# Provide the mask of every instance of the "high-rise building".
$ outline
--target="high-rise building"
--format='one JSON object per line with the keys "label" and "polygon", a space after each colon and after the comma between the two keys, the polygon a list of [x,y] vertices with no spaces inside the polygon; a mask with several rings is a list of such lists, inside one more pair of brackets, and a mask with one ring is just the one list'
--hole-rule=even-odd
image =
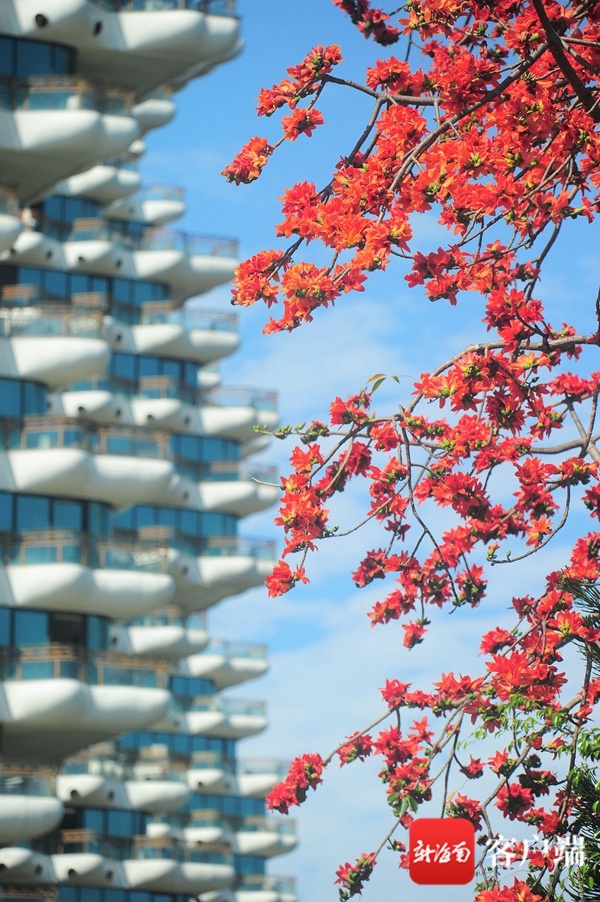
{"label": "high-rise building", "polygon": [[227,690],[262,674],[268,666],[264,647],[210,638],[207,609],[262,582],[274,557],[270,543],[239,537],[239,520],[274,503],[273,474],[245,462],[264,442],[253,426],[277,421],[272,393],[222,387],[217,362],[237,349],[236,317],[185,303],[230,279],[236,264],[236,242],[165,229],[184,212],[183,192],[175,187],[141,187],[138,166],[146,132],[171,120],[176,89],[239,54],[241,44],[234,0],[0,0],[0,17],[0,491],[0,902],[187,902],[295,902],[294,881],[267,874],[267,860],[294,848],[294,826],[265,813],[264,796],[281,777],[281,763],[239,759],[238,742],[267,726],[263,703],[228,697]]}

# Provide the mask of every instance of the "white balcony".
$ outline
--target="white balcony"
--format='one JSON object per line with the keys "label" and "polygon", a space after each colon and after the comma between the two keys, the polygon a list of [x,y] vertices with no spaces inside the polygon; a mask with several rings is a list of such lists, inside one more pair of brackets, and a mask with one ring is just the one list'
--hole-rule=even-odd
{"label": "white balcony", "polygon": [[268,669],[268,663],[266,655],[266,646],[224,642],[212,639],[201,654],[192,654],[179,664],[178,672],[183,675],[208,679],[212,681],[218,691],[231,686],[250,680],[255,679],[264,674]]}
{"label": "white balcony", "polygon": [[144,95],[158,86],[175,80],[184,81],[240,53],[239,20],[235,17],[234,3],[208,2],[208,13],[199,11],[201,5],[194,0],[138,0],[134,3],[127,0],[104,0],[100,3],[92,3],[85,0],[54,0],[41,26],[35,17],[41,12],[37,0],[2,1],[9,8],[0,12],[0,30],[28,37],[75,45],[80,53],[80,69],[85,76],[103,78],[108,71],[115,81],[134,86],[138,96]]}
{"label": "white balcony", "polygon": [[12,246],[22,229],[22,223],[18,216],[4,213],[0,213],[0,252],[7,250]]}
{"label": "white balcony", "polygon": [[109,204],[115,202],[132,194],[138,190],[141,184],[141,177],[137,170],[114,164],[101,163],[83,172],[61,181],[54,187],[54,192],[68,196],[84,196],[103,204]]}
{"label": "white balcony", "polygon": [[134,889],[195,896],[208,891],[229,886],[233,881],[235,873],[231,864],[187,861],[181,862],[158,857],[149,857],[152,851],[152,845],[157,846],[157,856],[160,852],[159,839],[148,837],[148,845],[146,849],[140,849],[140,855],[148,856],[123,861],[123,867],[129,887]]}
{"label": "white balcony", "polygon": [[154,321],[147,324],[128,326],[107,316],[104,322],[104,336],[114,350],[142,354],[155,354],[163,357],[189,360],[199,364],[206,364],[229,356],[238,349],[240,341],[236,328],[237,323],[235,316],[209,311],[199,311],[195,313],[165,310],[164,314],[148,314]]}
{"label": "white balcony", "polygon": [[[45,563],[34,564],[29,563],[25,565],[11,565],[0,569],[0,605],[57,611],[81,612],[81,598],[85,598],[86,612],[115,619],[129,619],[165,606],[172,600],[175,590],[174,580],[167,573],[155,572],[146,572],[142,570],[92,569],[80,564],[66,563],[49,564]],[[145,552],[147,558],[139,563],[147,563],[149,551]],[[79,542],[81,537],[75,537],[75,542]],[[45,543],[51,547],[51,540]]]}
{"label": "white balcony", "polygon": [[247,759],[238,762],[236,775],[237,791],[241,796],[248,796],[254,798],[262,798],[287,776],[290,763],[271,759]]}
{"label": "white balcony", "polygon": [[285,878],[268,875],[247,875],[242,878],[241,886],[234,891],[208,893],[203,896],[202,902],[298,902],[294,878]]}
{"label": "white balcony", "polygon": [[142,134],[150,130],[162,127],[171,121],[175,115],[176,109],[175,103],[171,100],[169,96],[161,96],[157,95],[148,98],[141,102],[134,105],[132,109],[132,115],[138,121]]}
{"label": "white balcony", "polygon": [[[21,657],[12,679],[5,679],[0,685],[0,720],[3,726],[3,755],[6,760],[17,760],[21,763],[57,760],[89,744],[115,736],[126,731],[143,729],[162,717],[170,705],[171,697],[167,690],[129,685],[90,685],[78,679],[61,677],[61,672],[67,657],[60,658],[55,651],[44,659],[35,654],[31,662]],[[31,679],[29,671],[24,668],[30,664],[34,668],[42,666],[52,678]],[[43,731],[44,741],[42,745],[34,740]]]}
{"label": "white balcony", "polygon": [[[110,359],[110,350],[106,342],[99,339],[54,335],[47,337],[30,337],[18,336],[10,338],[0,338],[0,375],[20,379],[44,382],[52,391],[80,380],[86,379],[104,371]],[[20,318],[15,310],[11,318],[10,329],[14,328]],[[6,333],[8,319],[4,316],[0,320],[0,329]]]}
{"label": "white balcony", "polygon": [[150,813],[171,813],[182,807],[189,799],[190,791],[186,783],[169,780],[119,780],[98,774],[83,773],[81,774],[63,774],[58,776],[56,782],[57,797],[65,803],[77,807],[91,807],[112,808],[143,811]]}
{"label": "white balcony", "polygon": [[[47,798],[34,796],[14,794],[5,794],[0,788],[0,844],[19,843],[44,835],[56,828],[63,818],[64,810],[62,803],[56,798]],[[4,777],[4,784],[10,778]]]}
{"label": "white balcony", "polygon": [[240,739],[255,735],[266,729],[268,722],[265,703],[259,702],[251,702],[235,699],[226,699],[219,696],[213,696],[195,699],[192,705],[192,709],[185,714],[186,724],[189,732],[195,735],[203,735],[221,738]]}
{"label": "white balcony", "polygon": [[177,624],[158,624],[145,626],[116,626],[111,629],[112,649],[143,657],[147,656],[175,661],[193,654],[203,648],[208,641],[208,635],[205,630],[193,629]]}
{"label": "white balcony", "polygon": [[8,97],[0,113],[0,159],[4,181],[22,186],[20,195],[22,203],[28,203],[46,191],[58,181],[126,150],[140,132],[140,124],[127,112],[132,96],[120,91],[119,97],[124,104],[115,116],[111,106],[117,103],[117,94],[112,89],[106,90],[79,78],[60,76],[35,76],[21,81],[5,80]]}
{"label": "white balcony", "polygon": [[241,855],[254,855],[267,858],[289,853],[297,846],[297,837],[296,822],[292,820],[279,820],[275,817],[246,817],[243,822],[243,828],[235,831],[234,852]]}
{"label": "white balcony", "polygon": [[0,848],[0,870],[2,874],[2,880],[4,884],[28,884],[35,885],[56,883],[56,879],[52,862],[48,856],[33,852],[29,849],[13,847]]}
{"label": "white balcony", "polygon": [[143,222],[151,226],[160,226],[178,219],[185,214],[185,205],[183,189],[171,186],[154,185],[140,191],[134,195],[114,202],[104,208],[104,215],[108,218],[126,221]]}
{"label": "white balcony", "polygon": [[173,478],[174,468],[170,461],[103,454],[95,454],[76,448],[39,448],[37,449],[0,452],[0,488],[20,492],[25,492],[99,500],[120,508],[143,502],[151,503],[154,499],[161,497]]}
{"label": "white balcony", "polygon": [[96,853],[75,852],[73,853],[55,854],[50,856],[55,876],[55,882],[60,883],[68,883],[76,885],[100,885],[112,883],[112,872],[110,868],[112,863],[101,855]]}
{"label": "white balcony", "polygon": [[214,555],[210,553],[200,557],[196,557],[171,549],[169,553],[169,572],[176,582],[176,603],[190,613],[206,609],[226,597],[244,592],[249,589],[262,584],[272,570],[274,549],[267,543],[256,547],[244,543],[222,550],[226,553],[219,554],[217,548],[212,549]]}

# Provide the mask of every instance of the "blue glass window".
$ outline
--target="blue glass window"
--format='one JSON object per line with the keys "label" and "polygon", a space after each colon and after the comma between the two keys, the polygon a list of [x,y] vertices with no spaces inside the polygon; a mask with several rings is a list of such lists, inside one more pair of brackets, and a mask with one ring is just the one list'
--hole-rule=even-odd
{"label": "blue glass window", "polygon": [[60,529],[82,530],[82,507],[80,503],[63,500],[56,500],[54,503],[54,527]]}
{"label": "blue glass window", "polygon": [[28,645],[45,645],[48,641],[48,616],[45,612],[31,611],[26,611],[15,611],[14,618],[14,643],[16,647]]}
{"label": "blue glass window", "polygon": [[44,497],[24,495],[16,495],[16,531],[20,531],[36,529],[44,529],[48,527],[50,519],[50,500]]}

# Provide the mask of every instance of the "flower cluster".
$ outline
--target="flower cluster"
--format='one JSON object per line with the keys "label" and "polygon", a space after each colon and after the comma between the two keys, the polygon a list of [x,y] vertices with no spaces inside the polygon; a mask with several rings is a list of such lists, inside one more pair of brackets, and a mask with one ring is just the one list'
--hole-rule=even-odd
{"label": "flower cluster", "polygon": [[[426,692],[391,677],[380,691],[385,708],[378,733],[357,729],[327,760],[297,759],[290,776],[270,796],[270,806],[285,812],[320,781],[321,767],[337,755],[341,764],[380,754],[387,802],[404,828],[431,796],[435,780],[495,784],[485,802],[454,791],[444,797],[447,816],[469,818],[478,831],[489,830],[490,816],[531,825],[543,836],[567,830],[575,818],[573,779],[559,775],[561,755],[577,761],[583,747],[596,762],[600,752],[581,738],[600,699],[600,681],[596,674],[600,625],[600,507],[598,428],[599,373],[594,368],[599,340],[600,306],[591,301],[586,332],[569,322],[553,322],[543,304],[540,285],[544,264],[559,235],[573,220],[592,221],[600,209],[600,16],[594,6],[543,0],[410,0],[398,27],[366,0],[333,0],[363,33],[384,44],[405,40],[408,52],[373,61],[361,85],[330,73],[342,61],[338,46],[317,47],[278,84],[260,94],[258,114],[268,116],[286,106],[279,145],[253,138],[224,174],[237,183],[256,178],[275,147],[312,133],[324,120],[314,104],[341,83],[375,102],[351,152],[337,162],[325,187],[301,180],[284,191],[277,235],[284,249],[260,252],[237,269],[233,301],[244,306],[261,300],[274,311],[265,332],[291,331],[351,292],[361,292],[372,273],[389,270],[403,257],[406,284],[432,303],[479,308],[483,329],[477,341],[416,379],[392,414],[378,416],[373,395],[383,376],[373,377],[373,388],[333,400],[327,417],[299,430],[276,521],[286,536],[283,554],[267,582],[270,595],[281,595],[306,578],[310,554],[335,536],[340,494],[358,483],[359,519],[342,527],[349,534],[368,522],[379,535],[347,568],[356,587],[383,587],[368,614],[372,627],[397,621],[402,644],[409,650],[427,642],[443,610],[465,616],[488,601],[489,585],[497,566],[525,560],[550,544],[577,508],[579,533],[553,570],[537,576],[531,593],[506,598],[516,623],[489,628],[481,639],[481,674],[446,673]],[[502,888],[488,874],[475,902],[539,902],[542,898],[523,880]],[[359,892],[370,874],[377,851],[337,871],[343,900]],[[434,216],[448,239],[416,247],[412,234],[417,215]],[[586,670],[578,689],[566,682],[565,648],[579,650]],[[497,738],[494,754],[463,754],[469,730],[473,740]],[[542,889],[546,859],[528,862]],[[405,724],[407,710],[423,712],[422,719]]]}

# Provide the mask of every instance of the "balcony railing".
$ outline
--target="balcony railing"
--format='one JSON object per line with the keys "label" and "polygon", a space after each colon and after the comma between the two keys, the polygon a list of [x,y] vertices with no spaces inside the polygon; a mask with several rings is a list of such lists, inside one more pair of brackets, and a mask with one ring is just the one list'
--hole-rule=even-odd
{"label": "balcony railing", "polygon": [[29,417],[19,422],[17,430],[14,421],[9,420],[0,420],[0,435],[3,439],[4,447],[12,450],[25,449],[78,448],[91,453],[167,460],[171,458],[169,435],[166,431],[148,429],[131,425],[123,426],[102,426],[67,417]]}
{"label": "balcony railing", "polygon": [[286,777],[289,769],[289,762],[280,760],[263,758],[251,758],[238,761],[237,766],[237,773],[240,775],[274,775],[282,779]]}
{"label": "balcony railing", "polygon": [[8,186],[0,186],[0,214],[2,214],[16,217],[19,213],[19,206],[18,195],[15,189]]}
{"label": "balcony railing", "polygon": [[46,303],[43,307],[28,306],[4,307],[0,308],[0,336],[5,337],[27,336],[32,337],[99,337],[101,333],[102,321],[101,313],[74,307]]}
{"label": "balcony railing", "polygon": [[183,326],[188,330],[200,330],[226,332],[237,332],[238,319],[237,315],[210,310],[191,310],[179,309],[175,310],[169,302],[150,302],[142,306],[142,324],[160,324],[169,323]]}
{"label": "balcony railing", "polygon": [[11,769],[9,765],[3,765],[3,769],[0,775],[0,795],[20,795],[42,797],[55,796],[55,778],[53,773],[24,773],[15,769]]}
{"label": "balcony railing", "polygon": [[5,565],[68,564],[79,564],[94,569],[129,570],[155,572],[165,572],[167,567],[168,545],[157,542],[146,542],[131,540],[103,539],[75,530],[33,530],[19,534],[0,533],[0,557]]}
{"label": "balcony railing", "polygon": [[270,391],[255,389],[227,387],[229,388],[221,388],[204,393],[202,400],[204,405],[220,407],[249,407],[259,411],[275,411],[277,407],[277,393]]}
{"label": "balcony railing", "polygon": [[123,782],[148,778],[148,767],[151,763],[151,772],[152,780],[157,780],[182,783],[186,782],[187,769],[184,763],[175,768],[169,761],[127,761],[117,761],[110,758],[103,758],[96,755],[87,756],[81,755],[70,759],[61,766],[61,773],[68,775],[75,775],[86,774],[105,777]]}
{"label": "balcony railing", "polygon": [[142,615],[128,621],[129,626],[151,627],[162,626],[180,626],[188,629],[205,631],[207,628],[207,617],[206,612],[201,612],[194,614],[192,618],[187,617],[182,615],[179,608],[173,606],[165,610],[154,612]]}
{"label": "balcony railing", "polygon": [[279,877],[271,875],[250,874],[243,877],[237,889],[247,892],[255,892],[259,893],[270,892],[293,895],[296,893],[296,883],[294,878],[288,877]]}
{"label": "balcony railing", "polygon": [[100,7],[117,12],[148,12],[182,10],[190,10],[212,15],[235,17],[236,11],[236,0],[93,0]]}
{"label": "balcony railing", "polygon": [[93,110],[106,115],[129,116],[134,98],[134,89],[114,87],[70,76],[34,76],[24,79],[19,79],[2,76],[0,80],[0,107],[20,111],[66,110],[70,111]]}
{"label": "balcony railing", "polygon": [[201,848],[196,844],[192,845],[180,842],[169,836],[160,837],[142,836],[135,836],[133,840],[131,854],[134,859],[167,859],[188,862],[219,864],[227,864],[230,860],[230,849],[228,845],[220,843],[210,844],[203,844]]}
{"label": "balcony railing", "polygon": [[236,761],[214,751],[192,752],[190,763],[190,769],[197,770],[218,770],[230,775],[234,775],[236,771]]}
{"label": "balcony railing", "polygon": [[138,250],[171,250],[180,251],[190,255],[197,255],[213,257],[236,258],[238,253],[238,241],[222,237],[190,233],[162,228],[146,229],[139,237]]}
{"label": "balcony railing", "polygon": [[267,646],[263,644],[247,644],[237,643],[216,639],[211,639],[200,654],[210,655],[225,655],[231,658],[238,658],[256,660],[267,660]]}
{"label": "balcony railing", "polygon": [[159,184],[144,187],[129,199],[140,203],[145,201],[154,200],[162,201],[163,200],[183,202],[185,197],[185,189],[177,186]]}
{"label": "balcony railing", "polygon": [[267,711],[266,702],[260,701],[225,698],[218,696],[210,696],[191,698],[177,696],[178,700],[184,709],[191,712],[205,712],[214,711],[230,716],[241,715],[257,717],[266,717]]}
{"label": "balcony railing", "polygon": [[22,646],[18,648],[0,648],[0,673],[3,680],[20,680],[72,679],[94,685],[133,686],[141,688],[168,688],[168,664],[161,661],[140,661],[131,656],[117,655],[107,652],[90,654],[87,649],[73,645],[50,644],[37,646]]}

